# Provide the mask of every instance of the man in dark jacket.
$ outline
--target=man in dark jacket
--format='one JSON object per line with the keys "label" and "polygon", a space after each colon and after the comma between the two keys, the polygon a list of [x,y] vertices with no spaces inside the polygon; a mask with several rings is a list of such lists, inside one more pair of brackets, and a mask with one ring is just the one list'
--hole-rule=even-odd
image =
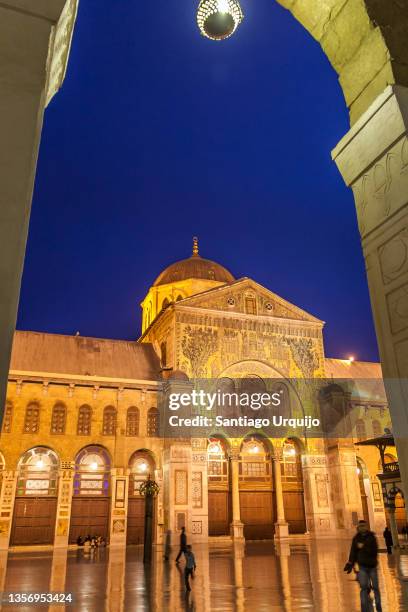
{"label": "man in dark jacket", "polygon": [[358,563],[358,571],[357,578],[360,585],[360,590],[361,612],[370,612],[372,608],[369,596],[371,588],[374,592],[376,608],[377,612],[382,612],[381,599],[379,589],[377,569],[377,563],[378,547],[376,538],[374,533],[369,530],[366,522],[362,520],[358,523],[357,533],[353,538],[348,562],[343,570],[350,574],[355,564]]}
{"label": "man in dark jacket", "polygon": [[387,549],[387,554],[392,554],[393,541],[392,534],[388,527],[387,525],[384,531],[383,535]]}
{"label": "man in dark jacket", "polygon": [[180,549],[178,554],[176,558],[176,563],[179,563],[179,560],[182,554],[186,552],[187,548],[187,537],[185,531],[185,527],[181,527],[180,542]]}

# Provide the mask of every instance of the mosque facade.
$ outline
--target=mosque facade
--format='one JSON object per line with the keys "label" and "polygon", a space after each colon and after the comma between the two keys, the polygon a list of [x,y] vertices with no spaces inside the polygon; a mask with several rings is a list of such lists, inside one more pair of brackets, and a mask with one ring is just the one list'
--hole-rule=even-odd
{"label": "mosque facade", "polygon": [[[381,489],[379,455],[375,448],[357,445],[359,441],[379,437],[390,424],[380,364],[327,358],[324,351],[323,322],[247,277],[237,279],[223,266],[200,256],[195,238],[191,257],[168,266],[157,278],[142,302],[142,335],[136,342],[21,331],[15,333],[0,445],[0,547],[38,545],[66,546],[89,534],[103,535],[112,546],[143,543],[145,501],[138,488],[150,475],[160,488],[154,502],[153,541],[160,546],[169,530],[175,540],[184,525],[191,541],[336,537],[348,537],[362,517],[380,534],[387,520]],[[250,428],[238,436],[210,430],[206,436],[175,438],[163,435],[162,394],[189,389],[192,380],[214,380],[218,389],[233,393],[240,390],[267,389],[271,381],[291,407],[291,380],[330,380],[324,399],[311,398],[315,415],[325,410],[353,410],[358,415],[347,437],[325,439],[293,435],[280,438]],[[353,379],[364,392],[342,394],[336,380]],[[406,521],[402,497],[396,512],[400,528]],[[397,462],[394,448],[385,450],[388,462]]]}

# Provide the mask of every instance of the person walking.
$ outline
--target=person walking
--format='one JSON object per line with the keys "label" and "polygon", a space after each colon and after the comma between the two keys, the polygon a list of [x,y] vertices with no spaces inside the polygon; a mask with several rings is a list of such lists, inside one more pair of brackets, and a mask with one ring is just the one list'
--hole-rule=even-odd
{"label": "person walking", "polygon": [[190,576],[193,577],[196,569],[196,565],[195,558],[191,545],[188,545],[184,554],[186,559],[186,564],[184,572],[186,590],[191,591],[190,581],[189,583]]}
{"label": "person walking", "polygon": [[186,552],[187,548],[187,537],[185,532],[185,528],[184,525],[181,529],[180,540],[180,549],[178,554],[176,558],[176,563],[179,563],[179,560],[182,554]]}
{"label": "person walking", "polygon": [[392,534],[388,527],[386,525],[383,535],[385,542],[388,554],[392,554],[393,541]]}
{"label": "person walking", "polygon": [[361,612],[371,612],[372,606],[369,594],[372,588],[374,595],[376,608],[377,612],[382,612],[381,598],[379,588],[377,568],[378,546],[375,534],[369,530],[366,521],[360,520],[357,527],[357,532],[352,541],[349,558],[343,570],[349,574],[353,569],[355,564],[358,564],[357,580],[360,586],[360,592]]}

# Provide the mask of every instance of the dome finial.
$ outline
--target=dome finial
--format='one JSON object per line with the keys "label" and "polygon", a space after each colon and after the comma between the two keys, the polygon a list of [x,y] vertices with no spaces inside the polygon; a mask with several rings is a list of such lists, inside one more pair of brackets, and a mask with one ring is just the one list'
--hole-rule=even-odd
{"label": "dome finial", "polygon": [[193,248],[192,255],[195,256],[199,256],[198,238],[197,237],[193,237]]}

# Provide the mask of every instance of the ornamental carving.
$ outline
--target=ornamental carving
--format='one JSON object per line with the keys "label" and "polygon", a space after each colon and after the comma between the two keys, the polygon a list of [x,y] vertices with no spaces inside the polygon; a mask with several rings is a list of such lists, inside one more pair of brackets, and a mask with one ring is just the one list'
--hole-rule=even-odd
{"label": "ornamental carving", "polygon": [[182,342],[182,348],[183,354],[187,359],[190,365],[191,374],[193,378],[206,377],[206,365],[209,358],[217,351],[218,343],[218,335],[217,331],[210,328],[194,328],[187,326],[184,331]]}
{"label": "ornamental carving", "polygon": [[319,359],[311,339],[303,338],[298,339],[290,338],[286,338],[285,341],[290,348],[295,364],[299,368],[306,379],[311,379],[319,366]]}

